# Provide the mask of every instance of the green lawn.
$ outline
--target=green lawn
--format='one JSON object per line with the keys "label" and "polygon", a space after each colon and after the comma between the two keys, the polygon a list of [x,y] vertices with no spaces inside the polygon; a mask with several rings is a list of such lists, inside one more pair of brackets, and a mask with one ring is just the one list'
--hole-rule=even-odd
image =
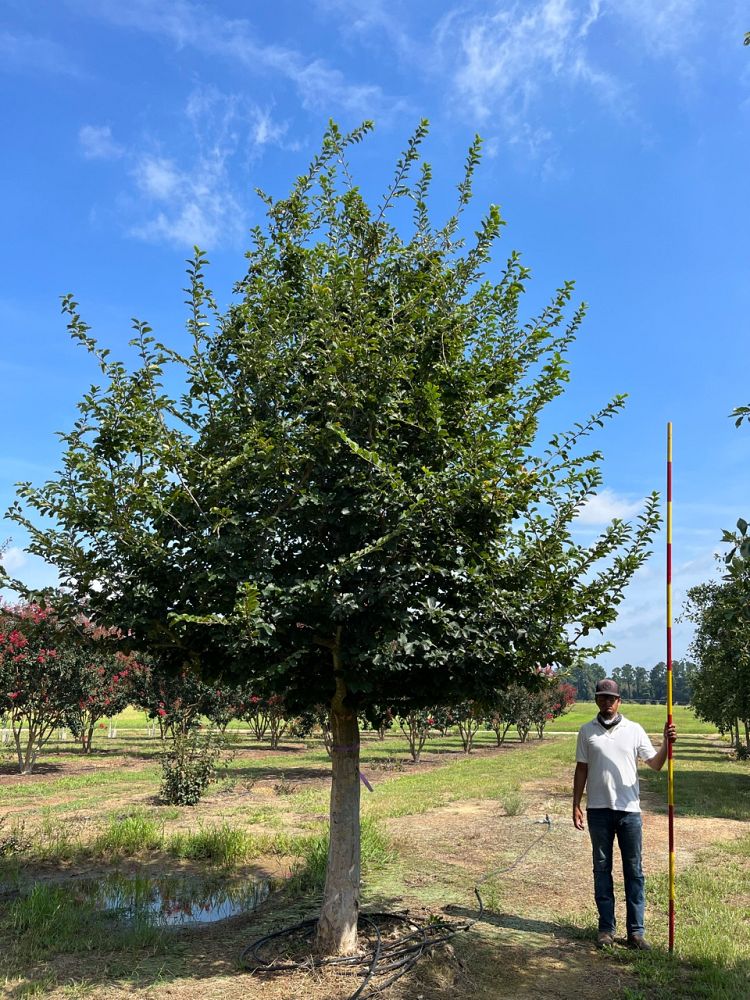
{"label": "green lawn", "polygon": [[[624,703],[622,711],[629,718],[640,723],[650,733],[661,733],[666,717],[666,705]],[[597,708],[594,702],[577,702],[568,714],[548,725],[547,732],[563,732],[576,730],[596,715]],[[698,720],[689,706],[674,706],[674,721],[682,733],[715,733],[714,725]],[[146,717],[143,711],[130,707],[116,717],[118,732],[146,733]],[[247,729],[247,723],[231,723],[230,730]],[[101,733],[96,738],[100,740]]]}
{"label": "green lawn", "polygon": [[[666,705],[623,703],[622,712],[626,717],[641,724],[648,733],[662,733],[666,717]],[[598,711],[595,702],[577,702],[569,713],[549,724],[546,732],[577,731],[581,725],[595,717]],[[714,725],[698,720],[689,706],[674,706],[673,717],[679,733],[692,734],[711,734],[717,731]]]}

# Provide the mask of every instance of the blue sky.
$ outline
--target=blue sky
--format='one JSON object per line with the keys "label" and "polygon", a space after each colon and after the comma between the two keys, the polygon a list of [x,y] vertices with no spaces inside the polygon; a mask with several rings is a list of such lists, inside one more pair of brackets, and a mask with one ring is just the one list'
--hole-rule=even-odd
{"label": "blue sky", "polygon": [[[485,139],[485,157],[476,186],[476,209],[496,201],[507,221],[502,253],[518,248],[534,276],[531,310],[569,277],[591,309],[572,357],[571,389],[549,419],[558,428],[589,414],[617,392],[629,393],[628,407],[594,442],[604,450],[606,487],[586,511],[579,532],[590,537],[610,515],[633,515],[646,492],[663,488],[666,422],[673,420],[675,469],[674,552],[676,609],[687,586],[714,575],[720,530],[749,512],[750,431],[736,430],[726,414],[750,398],[744,355],[750,313],[748,159],[750,112],[750,50],[741,44],[750,13],[740,0],[478,0],[455,4],[421,0],[279,0],[272,4],[219,0],[203,4],[189,0],[0,0],[0,95],[5,119],[0,181],[4,195],[0,312],[3,348],[0,357],[0,509],[8,508],[17,479],[43,480],[55,469],[60,447],[54,432],[70,427],[77,399],[97,375],[86,357],[67,340],[58,297],[71,290],[100,341],[124,351],[132,315],[148,320],[167,343],[181,336],[185,256],[196,241],[210,252],[212,285],[224,305],[241,270],[245,233],[262,215],[254,187],[281,195],[315,151],[329,116],[347,127],[372,117],[378,131],[353,157],[358,180],[374,194],[385,184],[405,139],[422,116],[433,123],[425,153],[434,166],[436,214],[446,213],[467,147],[477,130]],[[619,620],[606,635],[618,646],[603,662],[651,665],[664,657],[664,560],[660,539],[656,554],[633,583]],[[13,537],[5,564],[32,585],[53,580],[50,570],[25,554],[19,530],[8,523],[2,535]],[[676,627],[675,656],[684,654],[691,633],[686,625]]]}

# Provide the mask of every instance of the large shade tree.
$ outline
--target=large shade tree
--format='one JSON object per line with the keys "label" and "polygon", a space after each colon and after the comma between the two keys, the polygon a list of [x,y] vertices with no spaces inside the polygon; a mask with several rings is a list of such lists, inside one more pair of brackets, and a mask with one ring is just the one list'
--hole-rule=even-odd
{"label": "large shade tree", "polygon": [[326,953],[355,949],[360,887],[359,848],[359,714],[387,703],[403,715],[412,708],[486,698],[513,681],[529,682],[539,664],[572,664],[576,642],[612,622],[629,578],[644,559],[658,518],[653,496],[636,522],[613,521],[589,547],[572,537],[576,515],[600,483],[599,454],[580,443],[624,404],[620,396],[565,433],[537,442],[541,415],[569,380],[566,355],[584,314],[580,307],[569,312],[573,285],[566,283],[536,317],[520,312],[530,273],[515,254],[499,269],[492,255],[504,222],[492,205],[466,244],[459,236],[479,158],[479,141],[471,147],[454,214],[436,227],[427,208],[432,171],[420,154],[424,122],[412,137],[380,202],[372,208],[350,178],[349,155],[371,126],[343,135],[331,124],[319,155],[281,201],[265,196],[266,224],[256,229],[232,306],[219,313],[205,282],[205,258],[198,250],[189,267],[189,344],[157,344],[147,324],[136,322],[134,344],[141,358],[132,371],[95,342],[72,297],[63,300],[72,335],[100,360],[102,381],[83,396],[57,478],[40,487],[24,484],[12,515],[31,534],[31,549],[57,565],[65,586],[101,624],[113,623],[166,667],[252,680],[260,692],[283,694],[290,711],[328,704],[333,741],[329,860],[317,944]]}

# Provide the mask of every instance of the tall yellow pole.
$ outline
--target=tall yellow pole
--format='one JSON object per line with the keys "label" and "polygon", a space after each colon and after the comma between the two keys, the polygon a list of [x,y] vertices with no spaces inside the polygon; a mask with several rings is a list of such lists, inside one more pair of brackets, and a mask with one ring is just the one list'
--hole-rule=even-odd
{"label": "tall yellow pole", "polygon": [[[666,627],[666,641],[667,651],[666,668],[667,690],[667,723],[672,726],[673,718],[672,630],[672,425],[670,421],[667,426],[667,538],[666,561],[666,602],[667,606]],[[675,921],[675,853],[674,830],[674,785],[673,750],[671,742],[668,747],[668,813],[669,835],[669,948],[670,954],[674,949]]]}

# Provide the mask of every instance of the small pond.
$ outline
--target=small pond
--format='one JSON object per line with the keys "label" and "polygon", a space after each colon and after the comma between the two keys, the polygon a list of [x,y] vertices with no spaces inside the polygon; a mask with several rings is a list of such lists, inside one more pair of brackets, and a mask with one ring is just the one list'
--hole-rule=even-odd
{"label": "small pond", "polygon": [[177,875],[151,876],[114,873],[97,879],[75,879],[65,886],[80,903],[111,914],[128,923],[145,920],[157,926],[183,926],[215,922],[238,914],[250,912],[258,907],[269,895],[271,884],[268,880],[246,878],[234,881]]}

